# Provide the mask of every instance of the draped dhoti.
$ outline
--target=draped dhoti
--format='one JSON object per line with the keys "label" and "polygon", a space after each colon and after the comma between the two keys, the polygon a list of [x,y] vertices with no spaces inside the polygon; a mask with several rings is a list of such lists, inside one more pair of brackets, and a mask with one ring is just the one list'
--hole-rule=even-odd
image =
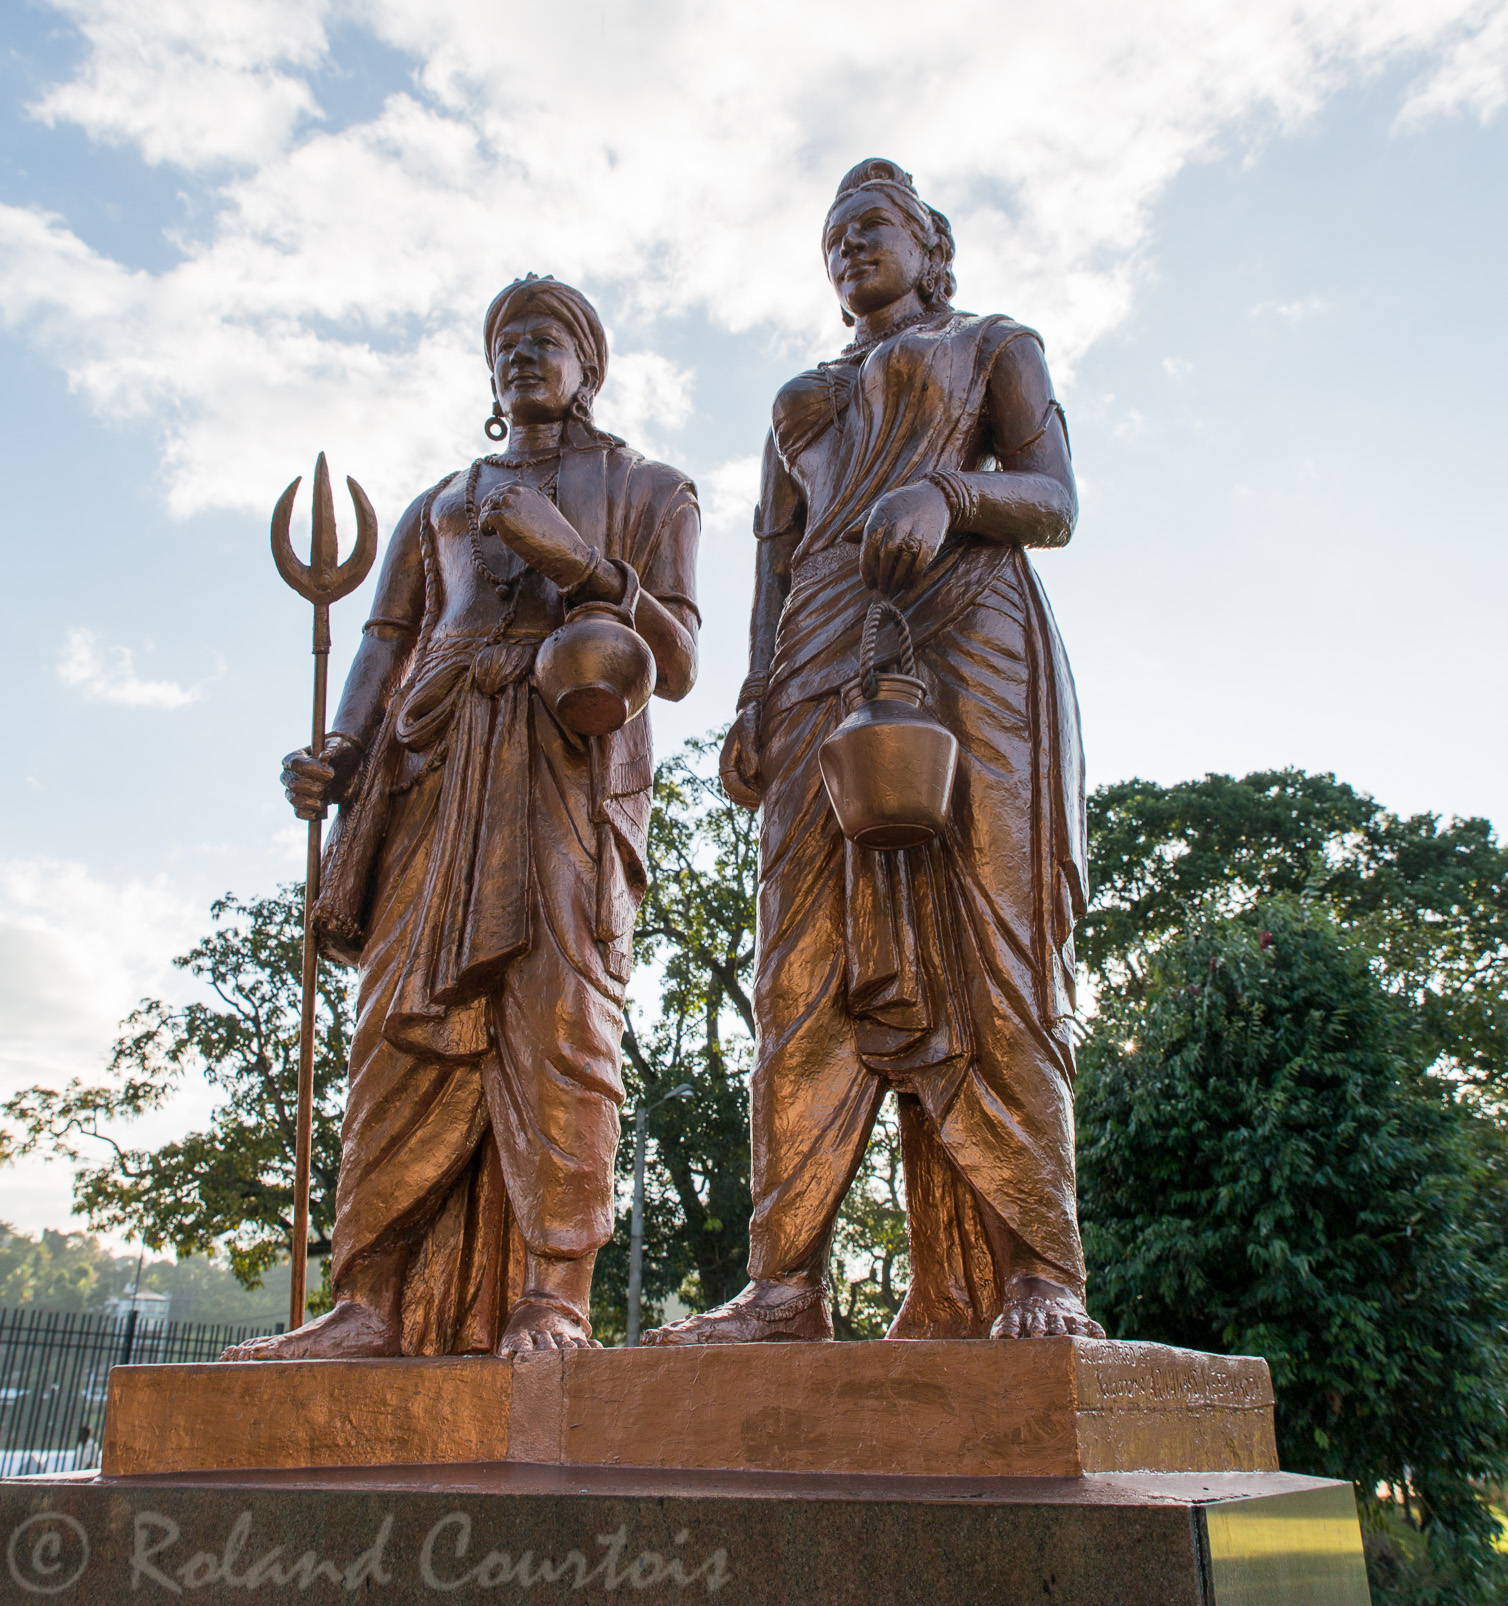
{"label": "draped dhoti", "polygon": [[[470,1003],[435,1011],[432,1028],[398,1007],[425,921],[435,918],[425,896],[438,868],[434,857],[456,852],[443,816],[444,770],[430,771],[394,800],[376,871],[352,1052],[333,1249],[333,1280],[362,1255],[407,1244],[412,1251],[404,1296],[404,1353],[490,1352],[522,1278],[522,1250],[571,1259],[594,1251],[611,1237],[613,1159],[618,1141],[623,983],[609,972],[610,946],[598,940],[599,862],[604,843],[615,853],[616,841],[593,820],[590,752],[557,727],[525,680],[486,699],[469,687],[460,694],[475,703],[460,713],[495,727],[480,756],[453,750],[449,764],[499,760],[506,745],[525,829],[504,846],[514,854],[529,938]],[[495,726],[510,720],[527,721],[520,740],[503,744]]]}

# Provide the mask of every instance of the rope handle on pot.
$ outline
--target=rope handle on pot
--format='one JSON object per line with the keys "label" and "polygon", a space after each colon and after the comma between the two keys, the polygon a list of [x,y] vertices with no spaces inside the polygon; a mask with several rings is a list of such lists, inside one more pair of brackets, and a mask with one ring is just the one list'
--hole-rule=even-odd
{"label": "rope handle on pot", "polygon": [[914,677],[916,670],[914,650],[907,620],[901,610],[890,601],[882,598],[872,602],[868,609],[861,638],[860,655],[861,689],[865,698],[873,701],[878,691],[875,658],[880,624],[884,618],[889,617],[896,627],[900,644],[898,657],[901,674]]}

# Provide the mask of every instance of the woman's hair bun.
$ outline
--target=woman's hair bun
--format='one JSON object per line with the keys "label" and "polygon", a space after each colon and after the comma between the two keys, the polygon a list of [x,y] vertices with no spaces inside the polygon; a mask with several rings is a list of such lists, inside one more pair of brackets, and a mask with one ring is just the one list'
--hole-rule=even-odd
{"label": "woman's hair bun", "polygon": [[916,195],[916,190],[912,175],[894,162],[887,159],[871,158],[857,164],[847,172],[838,187],[835,199],[840,199],[866,184],[880,182],[896,184]]}

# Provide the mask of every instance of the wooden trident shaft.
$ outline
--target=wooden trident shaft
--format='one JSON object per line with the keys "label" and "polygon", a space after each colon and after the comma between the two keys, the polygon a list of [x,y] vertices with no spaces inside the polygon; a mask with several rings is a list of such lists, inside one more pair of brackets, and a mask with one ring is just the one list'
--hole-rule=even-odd
{"label": "wooden trident shaft", "polygon": [[[314,477],[310,563],[304,564],[295,557],[290,538],[291,512],[302,477],[291,482],[277,502],[271,521],[271,548],[279,573],[291,587],[314,606],[313,651],[315,658],[311,750],[317,759],[325,743],[328,657],[331,645],[330,606],[360,585],[372,568],[377,546],[377,519],[368,497],[350,476],[346,482],[356,513],[358,534],[355,549],[345,563],[340,563],[332,491],[324,452],[319,453]],[[314,912],[319,889],[322,825],[325,809],[309,821],[305,886],[300,1043],[296,1125],[295,1196],[289,1326],[294,1329],[304,1323],[312,1149],[314,1025],[317,996],[317,941],[314,929]]]}

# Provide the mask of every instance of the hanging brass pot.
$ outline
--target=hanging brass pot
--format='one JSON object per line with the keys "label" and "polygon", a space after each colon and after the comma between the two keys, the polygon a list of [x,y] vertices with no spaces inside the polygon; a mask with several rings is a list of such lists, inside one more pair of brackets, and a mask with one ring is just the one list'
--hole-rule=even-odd
{"label": "hanging brass pot", "polygon": [[[844,834],[862,847],[893,850],[925,845],[945,827],[959,752],[956,738],[925,711],[926,685],[916,677],[914,652],[905,616],[890,602],[877,599],[869,608],[861,640],[859,688],[862,700],[819,748],[819,764],[829,798]],[[900,673],[881,673],[875,663],[879,624],[887,616],[893,620],[900,638]]]}
{"label": "hanging brass pot", "polygon": [[597,736],[612,733],[639,715],[647,705],[656,685],[656,666],[652,651],[634,627],[641,582],[631,564],[617,563],[626,580],[621,602],[590,601],[569,609],[563,624],[542,643],[535,662],[535,683],[555,717],[566,728],[580,735]]}

